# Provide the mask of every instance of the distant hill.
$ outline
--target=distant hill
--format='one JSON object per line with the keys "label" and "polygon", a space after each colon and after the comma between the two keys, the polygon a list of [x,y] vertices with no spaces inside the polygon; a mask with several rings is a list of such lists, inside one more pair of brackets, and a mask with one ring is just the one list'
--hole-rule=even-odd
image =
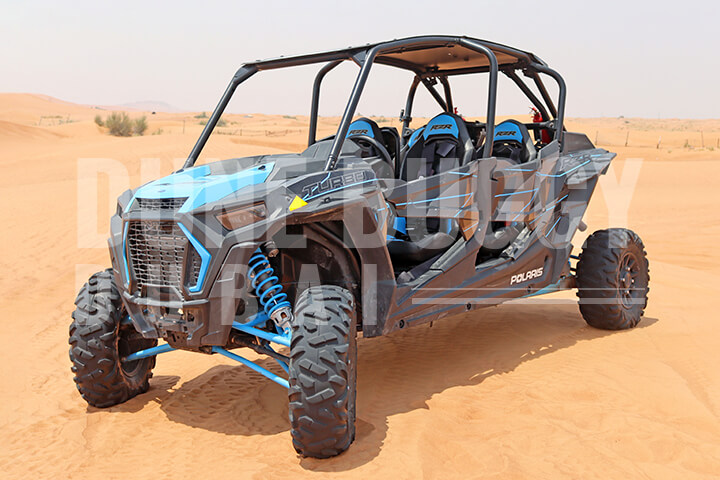
{"label": "distant hill", "polygon": [[136,110],[145,111],[151,111],[169,113],[177,113],[187,111],[161,101],[148,100],[144,101],[130,102],[119,105],[119,107]]}

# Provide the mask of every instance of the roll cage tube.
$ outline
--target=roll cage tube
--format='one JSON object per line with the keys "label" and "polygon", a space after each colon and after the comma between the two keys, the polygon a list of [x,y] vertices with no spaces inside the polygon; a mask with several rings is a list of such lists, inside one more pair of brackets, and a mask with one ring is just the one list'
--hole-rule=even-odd
{"label": "roll cage tube", "polygon": [[[325,65],[316,75],[313,86],[308,139],[308,147],[314,144],[317,140],[317,127],[321,86],[325,76],[333,69],[340,64],[344,60],[336,60]],[[444,111],[451,112],[453,108],[451,92],[449,83],[444,76],[439,79],[444,89],[445,99],[442,98],[427,79],[422,78],[416,74],[413,81],[406,105],[406,111],[410,112],[412,107],[412,103],[417,86],[421,82]],[[410,119],[409,117],[407,123],[403,128],[409,128]],[[405,122],[404,116],[401,121]]]}
{"label": "roll cage tube", "polygon": [[401,119],[404,130],[409,128],[410,123],[412,120],[412,116],[411,116],[414,99],[418,85],[421,84],[426,88],[433,98],[443,111],[448,112],[452,112],[452,98],[447,79],[442,76],[440,80],[444,88],[445,99],[437,92],[431,82],[419,74],[416,74],[411,85],[406,102],[405,110]]}
{"label": "roll cage tube", "polygon": [[445,100],[442,99],[432,85],[424,80],[420,74],[416,74],[409,90],[405,107],[401,115],[400,120],[403,125],[401,135],[402,147],[407,135],[410,133],[409,128],[412,118],[412,111],[414,100],[418,85],[422,83],[431,94],[443,111],[450,112],[453,110],[453,106],[451,92],[449,83],[446,77],[441,77],[440,80],[444,88]]}
{"label": "roll cage tube", "polygon": [[193,166],[197,160],[209,137],[228,104],[239,84],[245,81],[257,72],[258,68],[254,66],[247,66],[243,65],[236,73],[225,91],[216,107],[205,126],[199,138],[183,166],[183,169],[189,168]]}
{"label": "roll cage tube", "polygon": [[401,140],[404,144],[405,135],[409,133],[409,127],[412,120],[412,110],[415,94],[417,90],[417,87],[420,82],[420,77],[416,75],[413,79],[413,81],[409,90],[404,111],[403,112],[400,119],[403,124],[403,128],[401,134]]}
{"label": "roll cage tube", "polygon": [[[357,78],[349,101],[343,114],[339,128],[334,139],[325,169],[327,171],[335,170],[338,160],[340,151],[356,108],[365,85],[372,65],[376,56],[380,53],[398,49],[407,46],[432,45],[438,43],[438,38],[429,37],[423,41],[415,39],[398,40],[384,44],[376,45],[366,52],[362,58],[355,57],[358,62],[362,64],[361,70]],[[484,55],[488,60],[490,68],[490,74],[487,115],[487,123],[486,127],[488,138],[492,138],[494,130],[498,69],[497,59],[492,51],[483,45],[466,38],[458,38],[457,43]],[[486,159],[492,155],[492,142],[486,142],[483,155]],[[440,41],[448,41],[440,37]]]}
{"label": "roll cage tube", "polygon": [[[376,60],[380,63],[414,72],[416,76],[408,94],[405,112],[402,118],[404,129],[409,128],[413,100],[417,87],[421,83],[427,88],[441,107],[446,111],[454,106],[446,76],[470,73],[490,73],[488,92],[486,131],[488,139],[494,135],[497,91],[498,61],[493,51],[516,57],[516,62],[511,66],[533,80],[551,116],[555,117],[557,127],[554,137],[561,143],[565,110],[566,86],[561,76],[532,54],[498,44],[466,37],[429,36],[402,39],[389,42],[320,53],[258,61],[242,65],[233,77],[213,112],[184,165],[183,169],[191,167],[195,164],[201,152],[238,86],[259,71],[320,63],[327,63],[315,77],[308,142],[314,143],[317,130],[317,121],[319,102],[319,92],[323,76],[343,61],[352,60],[361,67],[332,146],[325,169],[330,170],[335,168],[347,132],[372,66],[378,55],[396,54],[414,50],[431,49],[441,46],[459,45],[479,53],[488,59],[488,64],[468,68],[444,69],[386,57]],[[558,109],[556,109],[538,73],[546,74],[554,79],[559,87]],[[433,77],[439,79],[444,88],[445,100],[426,80]],[[533,104],[540,103],[536,96],[518,84]],[[492,143],[486,142],[483,154],[486,158],[491,156]]]}
{"label": "roll cage tube", "polygon": [[450,113],[454,113],[454,106],[452,98],[452,94],[449,82],[446,76],[440,76],[439,80],[443,87],[444,91],[446,107],[446,111]]}
{"label": "roll cage tube", "polygon": [[[546,66],[534,66],[534,68],[537,72],[546,74],[555,80],[558,85],[559,91],[558,108],[555,116],[557,124],[555,134],[555,138],[561,145],[564,128],[564,120],[566,97],[567,92],[564,80],[560,74],[554,70]],[[535,81],[543,96],[548,104],[548,107],[553,108],[551,99],[549,95],[537,73],[535,73]]]}
{"label": "roll cage tube", "polygon": [[538,109],[542,117],[543,121],[549,121],[550,117],[548,111],[543,103],[517,74],[515,71],[511,70],[502,72],[514,82],[517,86],[526,96],[530,100],[534,107]]}
{"label": "roll cage tube", "polygon": [[434,82],[427,78],[421,77],[420,81],[424,85],[426,89],[436,101],[443,111],[448,112],[448,106],[445,99],[444,100],[434,87]]}
{"label": "roll cage tube", "polygon": [[335,60],[323,66],[317,74],[314,81],[313,88],[311,105],[310,120],[308,139],[308,148],[316,142],[317,129],[319,106],[319,98],[322,81],[327,73],[339,65],[344,60]]}

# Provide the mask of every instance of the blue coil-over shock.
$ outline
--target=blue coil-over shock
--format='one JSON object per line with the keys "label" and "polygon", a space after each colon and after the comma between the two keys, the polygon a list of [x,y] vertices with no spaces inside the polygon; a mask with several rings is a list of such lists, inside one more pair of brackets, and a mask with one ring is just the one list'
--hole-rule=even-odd
{"label": "blue coil-over shock", "polygon": [[288,331],[292,320],[292,307],[290,303],[287,299],[287,294],[282,292],[283,288],[270,263],[266,255],[258,248],[250,259],[248,266],[248,276],[250,280],[251,286],[267,316],[284,332]]}

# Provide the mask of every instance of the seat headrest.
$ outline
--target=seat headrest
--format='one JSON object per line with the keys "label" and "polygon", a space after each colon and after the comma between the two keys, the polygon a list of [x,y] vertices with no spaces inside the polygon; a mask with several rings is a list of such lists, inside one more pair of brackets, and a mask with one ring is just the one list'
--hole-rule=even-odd
{"label": "seat headrest", "polygon": [[521,123],[514,120],[506,120],[495,127],[494,142],[503,141],[501,142],[515,141],[520,144],[524,144],[530,137],[527,127]]}
{"label": "seat headrest", "polygon": [[522,163],[530,161],[534,159],[536,155],[536,149],[534,145],[528,129],[525,125],[518,121],[514,120],[506,120],[495,127],[495,131],[493,143],[493,156],[508,158],[515,162]]}
{"label": "seat headrest", "polygon": [[425,127],[424,126],[415,130],[410,137],[408,141],[408,147],[412,147],[412,146],[420,137],[420,136],[423,132]]}
{"label": "seat headrest", "polygon": [[[443,165],[437,166],[439,172],[446,169],[449,160],[455,159],[458,166],[465,165],[475,159],[475,150],[464,120],[457,115],[449,113],[441,113],[430,120],[427,125],[414,131],[409,139],[404,153],[400,171],[400,178],[408,180],[408,159],[424,159],[429,169],[438,157],[443,159]],[[410,174],[410,180],[415,179],[417,172]]]}
{"label": "seat headrest", "polygon": [[382,143],[383,141],[383,136],[377,123],[370,119],[364,117],[356,120],[351,123],[348,128],[347,138],[355,136],[367,136],[376,140]]}
{"label": "seat headrest", "polygon": [[[422,134],[424,140],[426,141],[432,137],[449,136],[453,137],[463,144],[465,140],[468,137],[467,130],[462,119],[453,114],[445,113],[441,113],[433,118],[424,128]],[[466,138],[461,138],[462,136]]]}

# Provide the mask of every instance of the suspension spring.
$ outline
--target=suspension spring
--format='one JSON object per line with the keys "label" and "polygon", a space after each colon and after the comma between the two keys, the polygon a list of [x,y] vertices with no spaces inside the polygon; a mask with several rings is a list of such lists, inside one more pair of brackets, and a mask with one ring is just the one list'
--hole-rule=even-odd
{"label": "suspension spring", "polygon": [[248,266],[248,276],[250,279],[252,289],[257,296],[264,311],[273,322],[284,331],[288,330],[292,317],[292,307],[290,303],[287,299],[287,294],[282,291],[283,287],[275,273],[266,255],[258,248],[250,259]]}

